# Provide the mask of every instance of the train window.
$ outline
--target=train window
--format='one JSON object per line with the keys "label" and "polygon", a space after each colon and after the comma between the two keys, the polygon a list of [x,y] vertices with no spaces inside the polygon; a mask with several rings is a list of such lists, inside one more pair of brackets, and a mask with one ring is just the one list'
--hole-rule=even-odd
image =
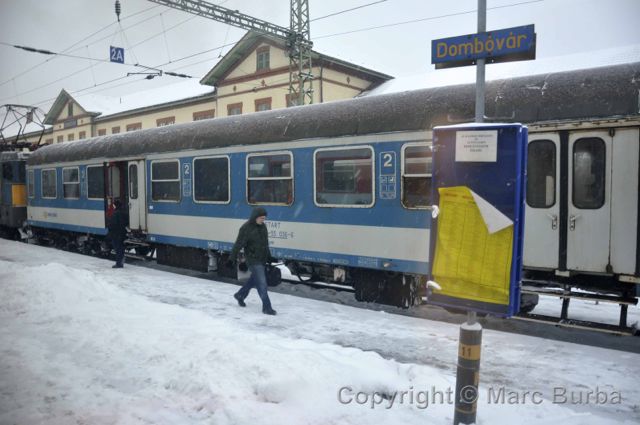
{"label": "train window", "polygon": [[3,180],[10,181],[14,180],[13,179],[13,170],[12,163],[10,162],[4,162],[2,165],[2,176]]}
{"label": "train window", "polygon": [[56,169],[47,169],[41,171],[41,192],[42,198],[46,198],[51,199],[57,198],[57,189],[56,178],[57,174]]}
{"label": "train window", "polygon": [[138,199],[138,164],[130,164],[129,167],[128,180],[129,178],[129,199]]}
{"label": "train window", "polygon": [[374,177],[373,150],[369,147],[356,148],[328,149],[317,150],[314,155],[315,179],[315,201],[318,206],[355,207],[368,207],[373,205],[374,199]]}
{"label": "train window", "polygon": [[602,139],[592,137],[590,138],[583,138],[576,141],[573,148],[573,165],[572,196],[574,206],[581,209],[596,209],[600,208],[604,205],[605,199],[606,147],[605,143]]}
{"label": "train window", "polygon": [[97,199],[104,200],[104,168],[101,164],[97,166],[87,166],[87,199]]}
{"label": "train window", "polygon": [[34,170],[29,170],[27,174],[27,179],[28,179],[27,183],[27,187],[28,197],[30,198],[34,198],[35,196],[35,185]]}
{"label": "train window", "polygon": [[228,203],[230,201],[229,194],[229,157],[206,157],[204,158],[198,158],[194,159],[193,167],[194,183],[194,202]]}
{"label": "train window", "polygon": [[249,204],[280,204],[291,205],[293,201],[293,183],[292,154],[288,152],[286,153],[252,154],[247,156],[247,200]]}
{"label": "train window", "polygon": [[152,201],[163,201],[180,202],[180,184],[179,161],[175,160],[170,161],[153,161],[151,165],[152,197]]}
{"label": "train window", "polygon": [[408,145],[403,147],[402,180],[402,204],[407,208],[426,208],[431,206],[432,170],[432,152],[430,147],[424,144]]}
{"label": "train window", "polygon": [[78,167],[71,168],[63,168],[63,197],[66,199],[78,199],[80,194],[79,171]]}
{"label": "train window", "polygon": [[528,148],[527,171],[527,181],[526,196],[527,204],[533,208],[551,208],[555,203],[556,199],[556,146],[554,142],[550,140],[537,140],[529,143]]}

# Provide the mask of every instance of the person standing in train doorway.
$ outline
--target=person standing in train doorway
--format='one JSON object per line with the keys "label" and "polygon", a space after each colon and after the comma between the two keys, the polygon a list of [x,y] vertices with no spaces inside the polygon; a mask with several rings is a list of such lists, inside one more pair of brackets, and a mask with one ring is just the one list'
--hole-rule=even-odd
{"label": "person standing in train doorway", "polygon": [[121,201],[116,198],[113,202],[114,211],[108,221],[108,237],[110,238],[116,254],[116,264],[111,268],[123,268],[124,254],[124,241],[126,237],[128,222],[128,218],[126,214],[123,210]]}
{"label": "person standing in train doorway", "polygon": [[244,248],[244,252],[246,263],[251,274],[248,280],[234,296],[240,307],[246,307],[244,300],[254,286],[257,290],[262,302],[262,313],[269,315],[276,315],[276,311],[272,308],[268,293],[268,289],[265,264],[268,262],[276,262],[277,260],[270,253],[267,228],[264,223],[266,219],[267,213],[265,209],[260,207],[256,207],[252,211],[250,218],[241,227],[231,253],[227,262],[227,267],[233,267],[237,261],[239,251]]}

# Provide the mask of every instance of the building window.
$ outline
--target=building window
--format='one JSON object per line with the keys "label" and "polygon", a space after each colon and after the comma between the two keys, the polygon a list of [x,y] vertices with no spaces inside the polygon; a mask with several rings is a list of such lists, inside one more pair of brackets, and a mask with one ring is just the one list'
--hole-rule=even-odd
{"label": "building window", "polygon": [[287,107],[299,106],[301,104],[299,98],[297,94],[287,94],[286,97],[286,103]]}
{"label": "building window", "polygon": [[34,170],[29,170],[27,174],[27,187],[28,197],[30,198],[34,198],[35,194],[35,190],[34,192],[35,185]]}
{"label": "building window", "polygon": [[118,126],[114,127],[112,127],[112,134],[116,134],[120,133],[120,127]]}
{"label": "building window", "polygon": [[86,137],[86,132],[84,131],[80,131],[79,134],[79,140],[85,139]]}
{"label": "building window", "polygon": [[527,170],[527,183],[526,196],[527,204],[533,208],[550,208],[555,204],[556,188],[556,146],[554,142],[550,140],[536,140],[529,143],[528,147]]}
{"label": "building window", "polygon": [[176,161],[153,161],[151,165],[152,199],[154,201],[165,201],[180,202],[180,186],[179,161],[175,160]]}
{"label": "building window", "polygon": [[105,136],[106,134],[106,129],[99,129],[98,132],[98,136]]}
{"label": "building window", "polygon": [[57,196],[57,187],[56,178],[57,174],[56,169],[47,169],[41,171],[41,192],[42,198],[55,199]]}
{"label": "building window", "polygon": [[269,70],[270,68],[270,50],[268,46],[264,46],[257,49],[256,64],[256,71]]}
{"label": "building window", "polygon": [[424,143],[419,145],[408,145],[404,147],[403,152],[402,185],[402,204],[408,208],[423,208],[431,206],[432,171],[432,155],[431,148]]}
{"label": "building window", "polygon": [[64,136],[60,135],[61,136],[57,136],[57,143],[60,143],[64,141]]}
{"label": "building window", "polygon": [[80,193],[79,174],[79,170],[77,166],[72,168],[63,168],[63,197],[66,199],[78,199]]}
{"label": "building window", "polygon": [[70,134],[68,134],[67,139],[69,141],[74,141],[74,134],[72,133]]}
{"label": "building window", "polygon": [[268,98],[256,99],[255,102],[255,110],[256,112],[265,111],[271,110],[271,99],[270,97]]}
{"label": "building window", "polygon": [[282,204],[291,205],[293,201],[293,187],[292,154],[287,152],[287,153],[249,155],[247,158],[247,200],[249,204]]}
{"label": "building window", "polygon": [[208,110],[196,112],[193,113],[193,121],[197,121],[207,119],[211,119],[215,117],[215,109],[210,109],[212,110]]}
{"label": "building window", "polygon": [[139,123],[134,123],[126,125],[126,130],[127,132],[134,131],[142,129],[142,125],[139,121]]}
{"label": "building window", "polygon": [[101,164],[96,166],[87,166],[87,199],[104,199],[104,168]]}
{"label": "building window", "polygon": [[175,116],[171,116],[173,117],[169,117],[161,118],[156,120],[157,124],[157,127],[159,127],[171,125],[175,124]]}
{"label": "building window", "polygon": [[68,116],[71,117],[73,116],[73,102],[69,102],[67,106],[68,109],[67,110]]}
{"label": "building window", "polygon": [[373,150],[367,146],[360,148],[336,149],[327,149],[319,150],[314,153],[315,181],[315,201],[318,206],[357,207],[370,207],[374,204]]}
{"label": "building window", "polygon": [[605,142],[599,138],[591,137],[593,138],[583,138],[576,141],[573,147],[573,170],[572,191],[573,205],[578,208],[583,209],[599,209],[605,204],[606,147]]}
{"label": "building window", "polygon": [[238,115],[242,114],[242,103],[234,103],[236,104],[231,104],[227,105],[227,112],[229,116],[234,115]]}
{"label": "building window", "polygon": [[193,167],[194,175],[194,200],[197,202],[228,203],[230,199],[229,196],[229,157],[211,157],[207,158],[195,158]]}

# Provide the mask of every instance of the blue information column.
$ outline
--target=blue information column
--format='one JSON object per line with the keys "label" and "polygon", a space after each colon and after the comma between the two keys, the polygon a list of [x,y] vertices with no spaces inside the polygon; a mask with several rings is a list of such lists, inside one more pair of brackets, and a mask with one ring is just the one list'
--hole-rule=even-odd
{"label": "blue information column", "polygon": [[519,309],[523,243],[527,128],[519,124],[476,124],[435,127],[433,134],[433,199],[438,208],[438,215],[431,227],[431,279],[437,283],[427,302],[468,311],[467,323],[461,324],[456,379],[454,425],[476,423],[482,331],[481,325],[475,321],[475,312],[481,312],[506,317],[516,314]]}
{"label": "blue information column", "polygon": [[506,317],[516,314],[519,309],[520,295],[519,284],[522,270],[527,128],[520,124],[467,124],[453,126],[435,127],[433,134],[433,198],[440,211],[431,228],[431,277],[440,287],[429,298],[429,303],[470,311],[486,313]]}

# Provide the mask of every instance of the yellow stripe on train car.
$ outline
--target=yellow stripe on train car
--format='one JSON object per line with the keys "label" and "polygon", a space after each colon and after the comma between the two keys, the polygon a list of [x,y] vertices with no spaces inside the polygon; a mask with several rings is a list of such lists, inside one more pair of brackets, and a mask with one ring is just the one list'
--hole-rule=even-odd
{"label": "yellow stripe on train car", "polygon": [[12,184],[12,206],[17,207],[23,207],[27,205],[26,186],[25,184]]}

